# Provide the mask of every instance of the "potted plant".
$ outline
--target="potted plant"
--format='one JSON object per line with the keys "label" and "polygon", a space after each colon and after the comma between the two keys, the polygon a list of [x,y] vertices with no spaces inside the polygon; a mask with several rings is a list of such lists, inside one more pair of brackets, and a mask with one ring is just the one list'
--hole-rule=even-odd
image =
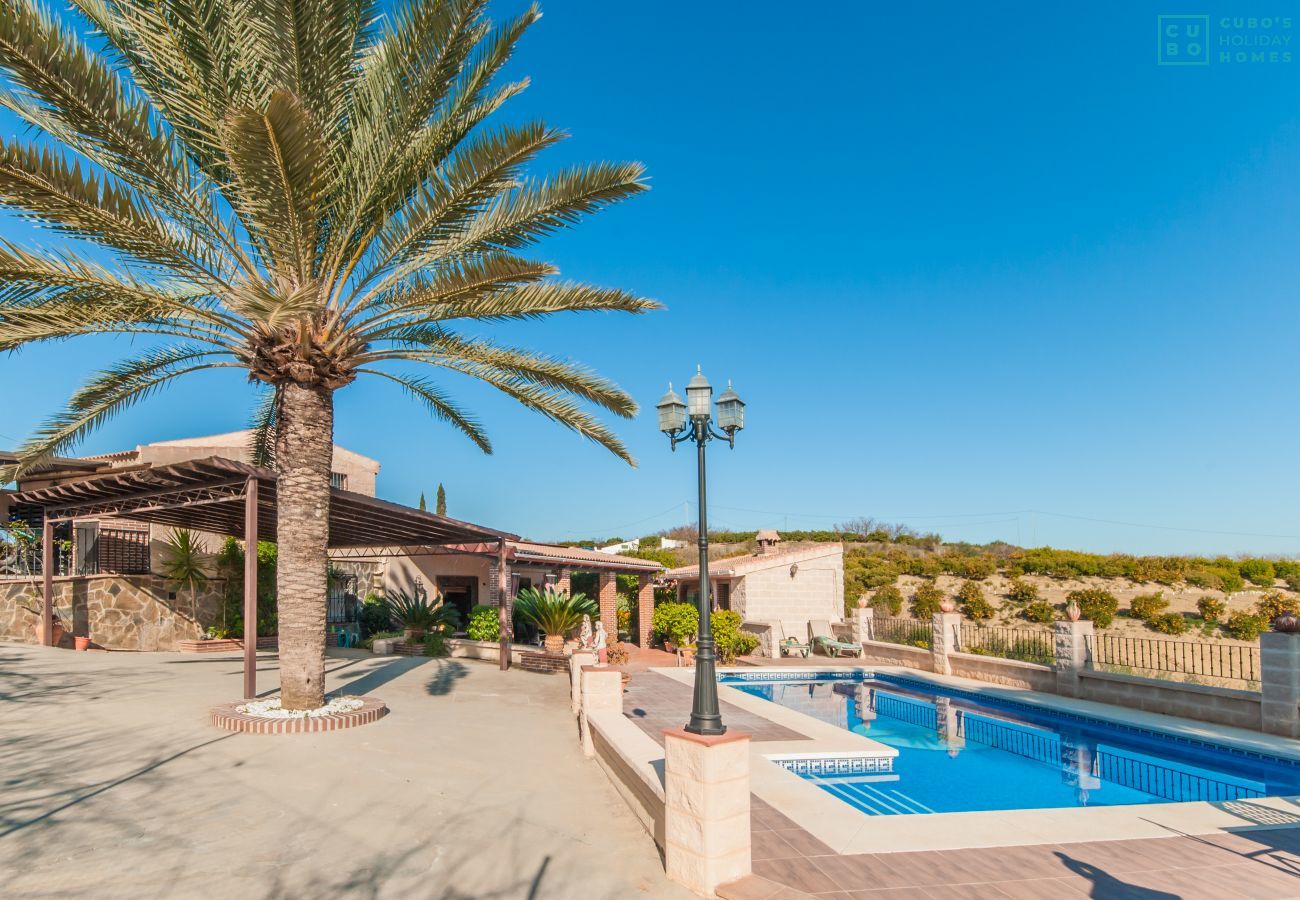
{"label": "potted plant", "polygon": [[404,641],[417,643],[422,642],[428,632],[453,633],[459,622],[459,617],[454,607],[445,606],[442,596],[435,593],[435,599],[431,602],[427,594],[418,590],[414,595],[402,590],[389,591],[383,601],[391,622],[404,628]]}
{"label": "potted plant", "polygon": [[91,645],[91,639],[87,636],[74,636],[74,648],[78,651],[87,651]]}
{"label": "potted plant", "polygon": [[514,602],[515,614],[521,619],[532,624],[545,634],[544,647],[547,653],[558,654],[562,652],[566,635],[581,625],[583,615],[599,617],[599,607],[595,601],[580,593],[571,595],[548,588],[544,590],[530,588],[520,591]]}
{"label": "potted plant", "polygon": [[[613,666],[625,666],[630,660],[630,653],[625,642],[621,641],[615,641],[607,647],[607,659],[609,664]],[[625,691],[631,677],[631,672],[621,671],[622,686]]]}
{"label": "potted plant", "polygon": [[[35,616],[36,620],[33,626],[33,634],[38,644],[45,644],[45,632],[42,611],[20,603],[21,608]],[[57,609],[53,609],[52,632],[53,639],[49,644],[58,647],[66,630],[61,620]]]}

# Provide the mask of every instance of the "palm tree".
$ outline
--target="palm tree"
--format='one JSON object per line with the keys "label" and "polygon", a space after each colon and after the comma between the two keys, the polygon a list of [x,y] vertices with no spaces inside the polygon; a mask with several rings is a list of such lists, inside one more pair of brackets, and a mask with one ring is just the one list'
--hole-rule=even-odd
{"label": "palm tree", "polygon": [[52,253],[0,243],[0,351],[94,332],[146,337],[144,349],[92,377],[22,448],[15,475],[74,445],[102,422],[182,375],[220,367],[240,370],[264,392],[257,416],[278,478],[279,551],[278,594],[283,706],[296,710],[323,704],[327,521],[334,393],[364,374],[391,381],[488,453],[492,447],[480,423],[454,401],[446,385],[410,364],[479,380],[632,462],[627,450],[584,404],[631,417],[636,404],[613,383],[570,361],[499,344],[481,335],[485,324],[591,309],[643,313],[658,304],[625,291],[555,280],[556,267],[520,253],[549,233],[646,189],[640,164],[596,163],[529,178],[527,164],[564,135],[539,121],[488,128],[484,123],[528,83],[496,78],[538,10],[494,26],[485,16],[486,0],[406,0],[388,15],[372,0],[70,0],[75,27],[30,0],[0,0],[0,103],[31,127],[33,139],[0,138],[0,204],[62,235],[81,240]]}

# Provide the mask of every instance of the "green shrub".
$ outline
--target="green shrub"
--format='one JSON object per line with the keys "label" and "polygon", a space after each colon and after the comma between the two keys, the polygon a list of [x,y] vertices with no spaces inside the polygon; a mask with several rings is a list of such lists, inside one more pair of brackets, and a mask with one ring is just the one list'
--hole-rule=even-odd
{"label": "green shrub", "polygon": [[725,664],[732,664],[737,657],[750,654],[757,648],[759,641],[756,635],[741,630],[742,619],[739,613],[731,610],[720,610],[710,613],[710,623],[719,659]]}
{"label": "green shrub", "polygon": [[901,573],[900,568],[893,562],[879,555],[854,549],[845,555],[845,597],[854,597],[876,588],[893,584]]}
{"label": "green shrub", "polygon": [[927,581],[920,585],[913,595],[911,602],[912,613],[915,618],[926,620],[931,619],[933,615],[941,611],[941,604],[946,597],[934,582]]}
{"label": "green shrub", "polygon": [[992,618],[995,612],[993,607],[986,598],[982,589],[978,583],[968,580],[963,583],[957,595],[965,615],[972,620],[981,621]]}
{"label": "green shrub", "polygon": [[1239,564],[1239,574],[1248,581],[1259,586],[1272,587],[1276,579],[1276,574],[1273,563],[1264,559],[1248,559]]}
{"label": "green shrub", "polygon": [[1010,583],[1007,595],[1008,600],[1013,603],[1022,606],[1029,604],[1039,599],[1038,589],[1035,585],[1016,578]]}
{"label": "green shrub", "polygon": [[875,609],[887,612],[890,617],[898,617],[902,612],[904,599],[900,590],[894,585],[890,584],[880,588],[872,595],[871,604]]}
{"label": "green shrub", "polygon": [[1029,621],[1041,624],[1051,623],[1056,617],[1056,609],[1051,603],[1042,599],[1037,599],[1028,603],[1022,611],[1022,615]]}
{"label": "green shrub", "polygon": [[427,657],[441,657],[447,654],[446,640],[447,636],[441,631],[431,631],[425,634],[423,645],[423,655]]}
{"label": "green shrub", "polygon": [[994,574],[997,568],[997,563],[995,559],[989,556],[980,556],[948,554],[940,558],[940,563],[945,573],[969,579],[982,580]]}
{"label": "green shrub", "polygon": [[699,626],[699,613],[697,607],[693,604],[682,602],[667,602],[656,605],[652,618],[652,632],[662,640],[668,640],[678,644],[687,643],[696,636]]}
{"label": "green shrub", "polygon": [[1236,639],[1244,641],[1254,641],[1258,639],[1261,633],[1268,629],[1270,622],[1262,616],[1243,611],[1238,611],[1229,615],[1225,627],[1230,636]]}
{"label": "green shrub", "polygon": [[1156,615],[1147,620],[1149,626],[1155,630],[1166,634],[1177,635],[1186,633],[1189,627],[1187,621],[1181,614],[1170,612]]}
{"label": "green shrub", "polygon": [[1130,613],[1132,617],[1149,623],[1158,616],[1164,613],[1170,602],[1164,598],[1162,592],[1136,596],[1130,602]]}
{"label": "green shrub", "polygon": [[476,605],[471,610],[466,631],[468,637],[473,640],[480,641],[498,641],[500,637],[499,611],[497,607],[488,605]]}
{"label": "green shrub", "polygon": [[389,612],[383,598],[377,594],[371,593],[364,598],[359,613],[359,622],[363,638],[370,637],[393,628]]}
{"label": "green shrub", "polygon": [[1215,623],[1221,620],[1226,611],[1226,602],[1222,599],[1209,594],[1198,598],[1196,603],[1198,612],[1207,623]]}
{"label": "green shrub", "polygon": [[1293,579],[1300,579],[1300,561],[1292,560],[1278,560],[1273,562],[1276,577],[1285,580],[1289,582]]}
{"label": "green shrub", "polygon": [[1107,628],[1112,624],[1118,609],[1118,599],[1108,591],[1097,589],[1071,591],[1067,596],[1067,602],[1075,602],[1081,610],[1081,618],[1092,621],[1099,628]]}
{"label": "green shrub", "polygon": [[1285,595],[1278,591],[1268,591],[1256,604],[1256,613],[1270,623],[1279,616],[1288,613],[1300,612],[1300,607],[1295,598]]}

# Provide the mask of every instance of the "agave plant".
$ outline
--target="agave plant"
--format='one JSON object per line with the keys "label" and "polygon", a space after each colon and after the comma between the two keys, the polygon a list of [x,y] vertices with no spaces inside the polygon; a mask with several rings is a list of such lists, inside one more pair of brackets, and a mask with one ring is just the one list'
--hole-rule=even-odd
{"label": "agave plant", "polygon": [[514,613],[522,619],[533,624],[545,634],[545,648],[551,652],[559,652],[567,635],[580,626],[584,615],[599,617],[598,603],[581,593],[573,594],[546,589],[527,588],[519,592],[514,601]]}
{"label": "agave plant", "polygon": [[160,567],[160,573],[176,584],[185,586],[189,589],[192,621],[198,623],[197,598],[198,589],[209,581],[208,571],[213,558],[206,550],[197,533],[187,528],[177,528],[170,531],[164,544]]}
{"label": "agave plant", "polygon": [[392,624],[403,627],[415,636],[421,636],[428,631],[452,632],[459,626],[459,616],[455,608],[446,605],[442,596],[435,593],[433,601],[421,590],[413,594],[402,590],[388,591],[384,599],[384,605]]}
{"label": "agave plant", "polygon": [[485,335],[485,324],[596,309],[640,313],[658,305],[622,290],[556,280],[556,266],[518,253],[547,235],[646,188],[639,163],[597,163],[528,177],[529,162],[565,135],[537,120],[487,127],[484,123],[528,83],[497,79],[522,35],[541,15],[535,7],[496,26],[485,17],[485,0],[69,0],[67,13],[53,14],[37,0],[0,0],[0,104],[30,129],[0,136],[0,206],[69,239],[54,253],[0,242],[0,351],[87,334],[118,334],[144,347],[92,378],[22,448],[10,481],[51,455],[67,451],[109,418],[182,376],[204,370],[234,369],[260,388],[256,457],[278,468],[278,608],[283,706],[297,711],[323,705],[329,483],[335,392],[371,375],[394,383],[486,452],[492,447],[478,420],[456,403],[445,381],[413,370],[478,380],[631,461],[625,446],[584,404],[630,418],[637,406],[617,385],[568,360],[499,344]]}

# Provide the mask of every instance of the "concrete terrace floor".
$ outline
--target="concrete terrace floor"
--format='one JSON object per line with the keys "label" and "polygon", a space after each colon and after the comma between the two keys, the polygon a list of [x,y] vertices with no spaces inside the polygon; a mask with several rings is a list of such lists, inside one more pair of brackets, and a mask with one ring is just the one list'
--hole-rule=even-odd
{"label": "concrete terrace floor", "polygon": [[[228,734],[207,724],[208,707],[240,696],[240,659],[161,653],[82,653],[0,642],[0,892],[4,897],[185,898],[376,897],[443,898],[689,897],[666,879],[656,850],[600,770],[582,757],[569,707],[566,678],[515,671],[504,673],[483,662],[371,656],[357,651],[331,651],[327,687],[384,698],[392,712],[377,723],[336,733],[277,737]],[[276,688],[275,654],[259,655],[259,689]]]}

